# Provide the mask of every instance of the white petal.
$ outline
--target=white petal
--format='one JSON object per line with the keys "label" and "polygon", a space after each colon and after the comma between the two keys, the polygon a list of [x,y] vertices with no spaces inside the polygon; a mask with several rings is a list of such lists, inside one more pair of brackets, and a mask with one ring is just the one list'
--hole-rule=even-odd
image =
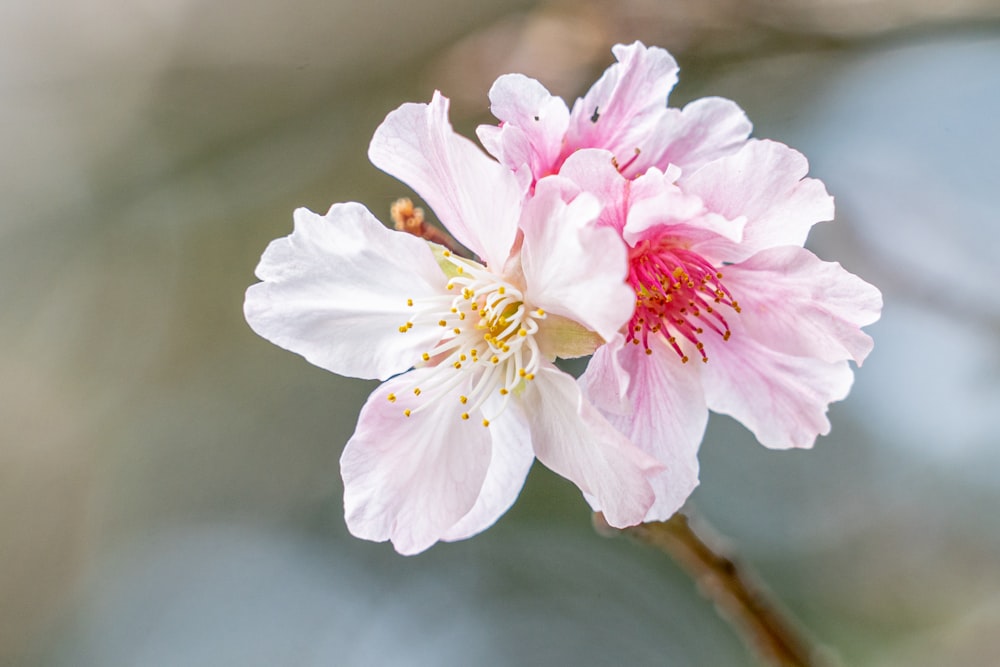
{"label": "white petal", "polygon": [[609,340],[630,319],[634,305],[634,295],[625,282],[627,274],[627,253],[625,245],[613,229],[592,224],[600,212],[600,205],[593,195],[581,194],[568,204],[564,202],[558,178],[544,179],[537,184],[535,195],[527,206],[521,223],[524,234],[521,259],[528,291],[527,297],[532,305],[579,322]]}
{"label": "white petal", "polygon": [[[518,497],[534,459],[529,430],[526,423],[516,410],[506,411],[492,419],[488,429],[492,438],[492,456],[483,486],[474,507],[442,536],[443,540],[451,541],[464,539],[476,534],[491,526],[508,510]],[[497,414],[496,402],[490,401],[482,411],[487,415]]]}
{"label": "white petal", "polygon": [[518,406],[528,418],[536,457],[550,469],[575,483],[592,502],[595,510],[603,511],[609,524],[616,527],[635,525],[643,520],[655,498],[648,479],[662,468],[656,461],[636,448],[586,401],[573,378],[552,366],[540,368],[519,399]]}
{"label": "white petal", "polygon": [[454,132],[448,120],[448,100],[436,92],[430,104],[405,104],[389,114],[375,132],[369,148],[369,158],[377,167],[410,185],[429,205],[442,223],[458,241],[484,259],[489,266],[498,269],[507,259],[515,238],[518,220],[527,183],[521,183],[510,170],[486,156],[474,143]]}
{"label": "white petal", "polygon": [[763,345],[747,334],[738,315],[728,319],[732,333],[729,341],[706,345],[708,362],[700,366],[709,409],[733,416],[753,432],[760,443],[772,449],[810,448],[817,437],[829,433],[830,424],[826,414],[830,403],[845,398],[854,378],[847,361],[833,362],[784,354]]}
{"label": "white petal", "polygon": [[247,321],[258,334],[276,344],[302,355],[313,364],[339,374],[363,378],[386,378],[410,368],[420,355],[440,339],[440,331],[432,327],[415,327],[403,335],[398,330],[412,315],[406,301],[443,292],[445,278],[426,242],[408,234],[388,230],[359,203],[335,204],[325,217],[300,208],[294,214],[295,226],[292,235],[273,241],[265,251],[255,273],[264,281],[247,289],[244,310]]}
{"label": "white petal", "polygon": [[[402,411],[407,408],[414,409],[421,403],[411,392],[413,385],[428,384],[436,373],[451,371],[443,368],[422,368],[393,379],[378,387],[362,409],[357,428],[341,456],[341,471],[345,488],[344,505],[348,528],[356,537],[376,541],[391,540],[398,553],[409,555],[423,551],[446,536],[455,524],[475,506],[490,465],[491,447],[489,430],[476,420],[462,420],[458,394],[469,391],[474,374],[466,373],[469,379],[457,389],[454,403],[446,397],[407,418]],[[393,403],[386,399],[390,393],[398,396]]]}

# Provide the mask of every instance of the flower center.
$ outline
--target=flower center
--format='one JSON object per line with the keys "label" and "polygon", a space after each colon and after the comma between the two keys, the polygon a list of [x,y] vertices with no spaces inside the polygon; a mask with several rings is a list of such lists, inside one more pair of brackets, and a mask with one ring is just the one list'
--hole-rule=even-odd
{"label": "flower center", "polygon": [[[467,419],[495,392],[504,397],[504,407],[511,393],[525,382],[532,380],[542,358],[534,336],[546,314],[542,309],[531,309],[525,303],[522,291],[477,263],[444,251],[443,258],[453,266],[446,287],[449,293],[421,299],[407,299],[407,305],[413,309],[413,316],[398,330],[404,334],[417,325],[441,327],[442,337],[433,348],[423,353],[421,365],[438,369],[427,385],[413,387],[411,392],[422,400],[416,408],[403,410],[407,418],[438,400],[450,397],[461,406],[460,418]],[[455,390],[472,372],[476,375],[470,394],[457,394]],[[390,393],[388,399],[394,403],[397,397]],[[489,427],[489,420],[484,418],[482,424]]]}
{"label": "flower center", "polygon": [[722,282],[723,275],[719,270],[697,253],[676,245],[668,238],[654,243],[643,241],[630,251],[630,271],[628,279],[636,294],[636,307],[627,333],[628,340],[637,345],[641,343],[648,354],[652,354],[649,343],[649,335],[661,335],[685,364],[689,359],[680,346],[680,338],[690,341],[700,353],[703,362],[709,361],[700,337],[708,330],[715,332],[725,341],[729,339],[731,331],[719,306],[726,306],[739,313],[741,308]]}

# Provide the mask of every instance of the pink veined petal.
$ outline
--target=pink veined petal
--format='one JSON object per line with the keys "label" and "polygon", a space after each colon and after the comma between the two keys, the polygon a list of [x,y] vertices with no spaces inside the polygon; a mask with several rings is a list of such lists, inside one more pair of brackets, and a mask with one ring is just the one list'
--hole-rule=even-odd
{"label": "pink veined petal", "polygon": [[629,377],[627,396],[632,409],[628,414],[606,409],[601,400],[602,394],[607,395],[607,390],[597,391],[596,382],[613,374],[615,369],[600,367],[612,361],[607,355],[600,357],[595,354],[580,383],[585,389],[585,397],[592,400],[610,422],[633,443],[664,465],[665,469],[651,479],[656,497],[644,520],[649,521],[666,520],[681,508],[698,484],[698,465],[697,454],[708,421],[708,412],[700,379],[700,368],[692,363],[682,363],[677,354],[658,336],[650,336],[650,356],[641,345],[626,344],[617,352],[615,360]]}
{"label": "pink veined petal", "polygon": [[262,281],[247,289],[244,307],[246,320],[255,332],[279,346],[302,355],[313,364],[339,374],[369,379],[384,379],[410,368],[420,355],[440,338],[440,332],[431,327],[414,329],[403,335],[398,330],[409,318],[407,300],[443,292],[445,277],[426,242],[416,237],[387,229],[365,208],[358,203],[335,204],[324,217],[302,208],[295,211],[293,234],[273,241],[263,254],[255,273]]}
{"label": "pink veined petal", "polygon": [[625,224],[628,207],[629,195],[633,183],[622,176],[613,164],[614,157],[611,152],[601,149],[581,149],[571,154],[562,165],[559,175],[572,181],[578,188],[597,197],[601,205],[601,211],[595,223],[599,226],[606,226],[621,231]]}
{"label": "pink veined petal", "polygon": [[665,169],[671,164],[679,166],[684,174],[691,174],[709,162],[735,153],[745,144],[752,129],[752,125],[743,110],[733,101],[718,97],[707,97],[691,102],[681,109],[669,109],[660,119],[650,138],[648,150],[638,158],[634,167],[641,174],[647,164]]}
{"label": "pink veined petal", "polygon": [[878,289],[842,268],[839,263],[824,262],[807,250],[792,245],[761,251],[744,262],[723,268],[726,285],[738,298],[742,311],[739,317],[749,335],[768,347],[791,355],[815,357],[830,362],[850,358],[860,365],[873,347],[873,340],[860,328],[877,320],[882,309],[882,297]]}
{"label": "pink veined petal", "polygon": [[609,524],[616,527],[635,525],[643,520],[655,498],[648,478],[661,469],[660,464],[637,448],[607,422],[592,405],[584,400],[574,378],[551,366],[539,368],[534,380],[527,383],[517,407],[527,416],[536,457],[550,469],[573,482],[580,488],[596,510],[603,511]]}
{"label": "pink veined petal", "polygon": [[501,122],[500,126],[481,126],[477,131],[480,140],[488,151],[509,168],[515,171],[527,164],[536,180],[553,172],[557,165],[569,119],[569,111],[563,99],[551,95],[539,81],[520,74],[508,74],[498,78],[490,89],[491,111]]}
{"label": "pink veined petal", "polygon": [[[566,140],[567,150],[592,147],[605,148],[615,155],[626,176],[633,176],[642,171],[637,166],[643,155],[651,146],[649,142],[660,119],[667,111],[667,98],[677,79],[678,68],[675,60],[666,50],[655,47],[645,47],[640,41],[629,45],[616,45],[612,50],[618,62],[610,66],[583,98],[577,100],[572,109]],[[629,165],[634,158],[637,163]]]}
{"label": "pink veined petal", "polygon": [[506,261],[515,238],[520,211],[528,183],[523,183],[508,169],[488,157],[472,142],[454,132],[448,119],[448,100],[436,91],[430,104],[407,103],[392,112],[376,130],[369,148],[369,158],[375,166],[410,185],[428,204],[443,224],[458,241],[484,259],[488,265],[498,269]]}
{"label": "pink veined petal", "polygon": [[[489,429],[483,427],[480,419],[460,420],[457,402],[438,400],[407,418],[402,411],[407,408],[414,409],[420,404],[409,390],[416,384],[427,384],[439,368],[421,368],[388,381],[374,391],[362,409],[356,431],[347,444],[340,461],[345,490],[344,500],[346,521],[350,532],[357,537],[375,541],[391,540],[398,553],[409,555],[421,552],[445,537],[476,504],[481,493],[491,460],[491,441]],[[455,392],[469,392],[474,374],[469,373],[464,385]],[[393,403],[388,400],[390,393],[398,397]]]}
{"label": "pink veined petal", "polygon": [[632,407],[629,391],[631,380],[629,371],[622,365],[620,352],[626,343],[623,335],[619,333],[605,344],[600,346],[593,354],[584,373],[577,379],[585,398],[607,416],[611,414],[621,416],[631,415]]}
{"label": "pink veined petal", "polygon": [[786,245],[802,246],[811,227],[818,222],[832,220],[834,212],[833,201],[820,181],[805,177],[808,170],[807,160],[802,154],[778,142],[763,140],[750,140],[738,153],[709,163],[693,174],[680,179],[684,191],[701,197],[708,209],[729,219],[745,216],[747,222],[741,247],[742,256],[725,258],[733,262],[739,261],[764,248]]}
{"label": "pink veined petal", "polygon": [[597,199],[586,193],[578,195],[570,204],[564,203],[560,177],[552,177],[538,182],[535,194],[526,207],[521,223],[524,234],[521,258],[530,303],[548,312],[574,320],[595,331],[607,341],[631,318],[634,299],[631,288],[626,285],[627,267],[627,251],[615,230],[591,224],[601,210]]}
{"label": "pink veined petal", "polygon": [[[453,541],[468,538],[493,525],[512,505],[519,495],[534,459],[534,453],[527,424],[515,410],[492,418],[488,429],[492,438],[492,454],[488,470],[479,496],[474,507],[441,537],[446,541]],[[495,415],[500,411],[499,400],[490,399],[482,409],[485,415]]]}
{"label": "pink veined petal", "polygon": [[772,449],[811,448],[818,435],[826,435],[831,427],[826,414],[830,403],[845,398],[853,381],[853,375],[847,361],[833,362],[781,353],[758,342],[745,331],[740,315],[729,319],[732,335],[729,341],[717,343],[707,348],[709,361],[701,368],[707,403],[711,410],[732,416],[754,433],[760,443]]}

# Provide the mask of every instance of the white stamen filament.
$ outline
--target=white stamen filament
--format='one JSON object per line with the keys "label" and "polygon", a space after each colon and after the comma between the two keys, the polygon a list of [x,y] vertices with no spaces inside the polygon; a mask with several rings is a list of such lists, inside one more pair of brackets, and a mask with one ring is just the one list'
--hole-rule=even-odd
{"label": "white stamen filament", "polygon": [[[411,417],[438,400],[455,400],[456,416],[465,419],[497,392],[504,398],[499,413],[506,407],[512,393],[524,383],[533,379],[542,359],[535,336],[539,329],[539,321],[546,318],[544,310],[527,307],[521,290],[476,263],[445,252],[444,257],[455,266],[455,274],[447,282],[447,293],[418,299],[406,299],[407,306],[413,309],[412,316],[398,330],[404,334],[417,325],[432,326],[441,330],[441,340],[423,355],[421,366],[431,366],[439,370],[421,386],[412,388],[412,393],[420,399],[419,404],[404,413]],[[478,374],[468,396],[461,396],[455,391],[470,371]],[[499,415],[482,420],[485,427]]]}

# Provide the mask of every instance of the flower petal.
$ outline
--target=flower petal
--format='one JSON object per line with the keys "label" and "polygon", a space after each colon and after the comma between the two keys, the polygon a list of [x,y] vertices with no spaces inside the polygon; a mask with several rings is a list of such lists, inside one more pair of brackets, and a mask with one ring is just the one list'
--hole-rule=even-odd
{"label": "flower petal", "polygon": [[369,158],[374,165],[410,185],[430,206],[443,224],[458,241],[484,259],[488,265],[498,269],[506,261],[515,238],[522,202],[528,183],[522,183],[508,169],[488,157],[472,142],[454,132],[448,119],[448,100],[436,91],[430,104],[407,103],[390,113],[376,131],[369,147]]}
{"label": "flower petal", "polygon": [[785,245],[802,246],[812,225],[819,222],[833,219],[833,201],[821,181],[805,177],[808,170],[807,160],[802,154],[778,142],[763,140],[750,140],[738,153],[710,162],[693,174],[681,177],[681,184],[686,192],[699,196],[710,210],[732,220],[745,216],[746,223],[740,257],[728,257],[727,261],[739,261],[764,248]]}
{"label": "flower petal", "polygon": [[[590,367],[581,379],[587,398],[592,400],[612,424],[633,443],[666,467],[650,480],[657,498],[645,517],[645,521],[664,521],[679,510],[698,484],[698,465],[697,454],[707,423],[708,415],[698,367],[691,363],[684,363],[660,336],[651,336],[649,341],[652,354],[647,354],[641,345],[626,344],[617,352],[615,360],[629,377],[627,396],[632,411],[625,413],[603,409],[600,392],[592,392],[594,381],[615,372],[610,369],[595,368],[592,377]],[[599,360],[596,354],[592,362],[609,363],[607,356]]]}
{"label": "flower petal", "polygon": [[671,164],[679,166],[684,174],[691,174],[709,162],[737,152],[748,139],[752,126],[744,111],[734,101],[717,97],[708,97],[693,101],[681,109],[670,108],[660,119],[650,138],[648,151],[636,162],[645,161],[664,170]]}
{"label": "flower petal", "polygon": [[595,223],[599,226],[612,227],[620,232],[625,224],[628,199],[633,183],[621,176],[614,164],[614,156],[608,151],[601,149],[582,149],[571,154],[561,167],[559,175],[573,182],[579,189],[597,197],[601,205],[601,211]]}
{"label": "flower petal", "polygon": [[564,203],[560,177],[551,177],[538,182],[534,196],[527,205],[521,223],[524,234],[521,258],[527,289],[527,297],[532,305],[579,322],[609,340],[631,317],[634,301],[632,292],[625,282],[627,274],[627,250],[615,230],[591,224],[600,213],[600,205],[594,196],[580,193],[570,204]]}
{"label": "flower petal", "polygon": [[[442,540],[451,541],[465,539],[482,531],[491,526],[508,510],[518,497],[535,457],[527,424],[517,412],[512,410],[491,419],[488,429],[492,438],[492,455],[484,483],[474,507],[442,536]],[[491,400],[482,408],[485,415],[493,415],[499,412],[498,401]]]}
{"label": "flower petal", "polygon": [[539,81],[520,74],[508,74],[498,78],[490,89],[491,113],[502,122],[499,126],[482,126],[476,131],[484,147],[503,164],[515,172],[526,164],[536,180],[550,174],[557,167],[569,118],[569,109],[561,98],[551,95]]}
{"label": "flower petal", "polygon": [[404,336],[398,329],[409,319],[407,301],[443,292],[445,277],[426,242],[416,237],[387,229],[359,203],[335,204],[324,217],[302,208],[295,211],[293,234],[273,241],[264,253],[255,273],[263,281],[248,288],[244,306],[245,318],[255,332],[279,346],[302,355],[313,364],[344,376],[384,379],[410,368],[422,352],[437,342],[441,333],[432,327],[411,329]]}
{"label": "flower petal", "polygon": [[[491,459],[491,433],[477,420],[460,420],[457,401],[437,400],[409,417],[404,416],[403,409],[415,409],[420,403],[411,390],[413,386],[432,382],[434,374],[448,369],[422,368],[390,380],[374,391],[362,409],[356,431],[346,446],[341,459],[341,471],[345,488],[345,515],[349,531],[357,537],[375,541],[391,540],[398,553],[409,555],[423,551],[445,536],[477,504]],[[467,372],[468,379],[455,393],[469,392],[474,375]],[[392,403],[388,399],[390,394],[398,396]]]}
{"label": "flower petal", "polygon": [[660,464],[634,446],[605,420],[591,404],[583,399],[580,389],[573,378],[552,366],[540,368],[533,381],[527,382],[517,406],[526,415],[531,431],[532,441],[537,458],[550,469],[575,483],[588,498],[595,510],[603,511],[609,524],[616,527],[635,525],[644,519],[655,498],[648,478],[661,469]]}
{"label": "flower petal", "polygon": [[644,155],[652,146],[650,142],[656,128],[667,111],[667,98],[677,79],[678,68],[675,60],[666,50],[655,47],[646,47],[638,41],[630,45],[616,45],[612,50],[618,62],[610,66],[583,98],[577,100],[572,109],[566,144],[569,150],[593,147],[609,149],[616,157],[624,175],[631,177],[644,171],[650,165]]}
{"label": "flower petal", "polygon": [[816,436],[828,434],[831,426],[826,414],[830,402],[845,399],[854,378],[847,361],[833,362],[784,354],[760,343],[745,330],[741,316],[729,318],[732,334],[730,340],[706,347],[709,359],[701,368],[707,403],[711,410],[730,415],[744,424],[764,446],[774,449],[807,448],[813,446]]}
{"label": "flower petal", "polygon": [[726,285],[738,299],[742,312],[739,316],[748,334],[770,348],[792,355],[816,357],[825,361],[836,361],[851,358],[860,365],[873,347],[873,340],[859,328],[878,320],[882,305],[881,294],[875,287],[843,269],[839,263],[824,262],[807,250],[792,246],[763,250],[744,262],[723,268]]}

